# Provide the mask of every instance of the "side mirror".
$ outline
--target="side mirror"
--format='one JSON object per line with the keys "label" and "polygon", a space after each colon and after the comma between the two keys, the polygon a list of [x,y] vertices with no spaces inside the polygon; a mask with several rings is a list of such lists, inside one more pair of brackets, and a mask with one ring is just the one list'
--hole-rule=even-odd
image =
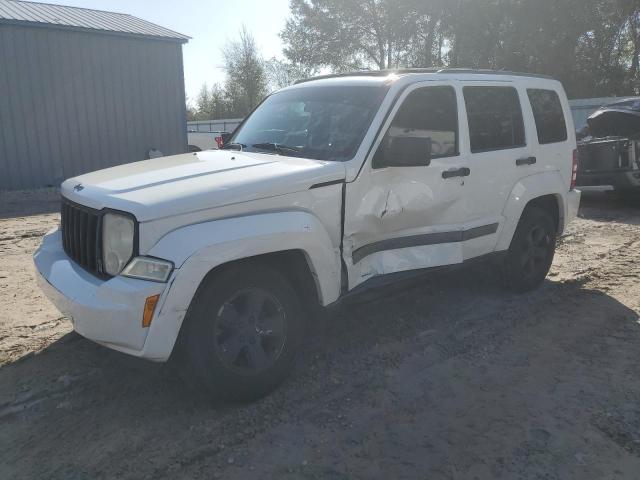
{"label": "side mirror", "polygon": [[232,133],[225,132],[221,133],[222,141],[223,146],[224,145],[227,144],[231,137],[232,137]]}
{"label": "side mirror", "polygon": [[391,139],[389,145],[381,149],[376,156],[375,166],[379,168],[386,167],[417,167],[430,165],[432,154],[432,142],[430,137],[407,137],[399,136]]}

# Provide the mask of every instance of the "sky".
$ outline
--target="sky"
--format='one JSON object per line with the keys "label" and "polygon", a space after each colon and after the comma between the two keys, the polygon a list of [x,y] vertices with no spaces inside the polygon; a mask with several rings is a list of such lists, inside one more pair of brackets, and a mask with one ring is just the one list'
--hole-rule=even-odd
{"label": "sky", "polygon": [[281,57],[282,45],[278,34],[283,28],[289,13],[289,0],[103,0],[41,0],[45,3],[66,5],[131,14],[193,38],[183,47],[186,91],[188,99],[194,99],[205,81],[210,84],[224,81],[224,72],[222,68],[221,48],[228,41],[238,37],[238,33],[244,24],[253,35],[265,58]]}

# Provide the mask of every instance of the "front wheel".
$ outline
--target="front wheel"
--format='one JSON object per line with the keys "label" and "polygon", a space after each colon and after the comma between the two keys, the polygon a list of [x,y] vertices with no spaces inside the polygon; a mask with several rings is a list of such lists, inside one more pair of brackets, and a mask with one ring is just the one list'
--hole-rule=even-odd
{"label": "front wheel", "polygon": [[275,269],[265,265],[244,264],[233,266],[205,281],[199,290],[185,322],[182,338],[181,353],[192,380],[218,397],[241,401],[252,400],[265,396],[281,384],[290,373],[303,336],[303,318],[297,295],[287,279]]}
{"label": "front wheel", "polygon": [[525,212],[517,228],[506,258],[505,266],[506,286],[517,293],[529,292],[538,288],[544,281],[548,274],[554,258],[556,247],[556,232],[554,220],[551,215],[544,210],[537,207],[529,207]]}

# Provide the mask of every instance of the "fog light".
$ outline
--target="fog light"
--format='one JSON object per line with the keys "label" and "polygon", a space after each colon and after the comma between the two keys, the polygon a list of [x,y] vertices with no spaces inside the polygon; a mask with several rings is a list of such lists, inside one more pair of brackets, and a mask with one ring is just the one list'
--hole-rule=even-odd
{"label": "fog light", "polygon": [[143,321],[142,324],[143,328],[148,328],[151,324],[155,309],[156,306],[160,298],[160,295],[155,295],[147,298],[145,302],[143,317]]}
{"label": "fog light", "polygon": [[173,263],[168,261],[149,257],[136,257],[130,262],[122,272],[122,275],[127,277],[163,283],[167,281],[173,270]]}

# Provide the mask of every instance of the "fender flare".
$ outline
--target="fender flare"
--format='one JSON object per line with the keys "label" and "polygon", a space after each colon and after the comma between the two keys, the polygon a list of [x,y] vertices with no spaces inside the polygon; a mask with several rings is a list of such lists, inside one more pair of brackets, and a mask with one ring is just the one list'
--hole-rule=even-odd
{"label": "fender flare", "polygon": [[515,185],[510,193],[503,211],[504,223],[495,251],[505,251],[509,248],[519,222],[526,206],[533,200],[540,197],[552,195],[556,198],[559,208],[559,233],[564,232],[565,220],[568,216],[567,205],[564,195],[569,189],[558,171],[550,171],[536,174],[520,179]]}
{"label": "fender flare", "polygon": [[183,227],[167,234],[149,251],[147,255],[172,261],[176,267],[168,286],[164,301],[152,323],[144,349],[146,357],[153,358],[168,358],[173,348],[190,304],[199,286],[207,274],[215,268],[234,261],[266,254],[293,250],[302,251],[305,255],[312,275],[315,281],[320,303],[326,305],[335,302],[339,297],[341,285],[341,263],[339,246],[334,246],[326,229],[317,217],[303,211],[286,211],[217,220]]}
{"label": "fender flare", "polygon": [[199,284],[212,269],[230,262],[260,255],[295,250],[304,252],[318,289],[318,297],[324,305],[331,303],[337,299],[340,289],[341,268],[339,246],[334,246],[327,231],[318,218],[309,213],[297,211],[262,214],[218,220],[184,227],[167,234],[148,252],[150,256],[171,260],[179,271],[178,277],[190,277],[189,282]]}

